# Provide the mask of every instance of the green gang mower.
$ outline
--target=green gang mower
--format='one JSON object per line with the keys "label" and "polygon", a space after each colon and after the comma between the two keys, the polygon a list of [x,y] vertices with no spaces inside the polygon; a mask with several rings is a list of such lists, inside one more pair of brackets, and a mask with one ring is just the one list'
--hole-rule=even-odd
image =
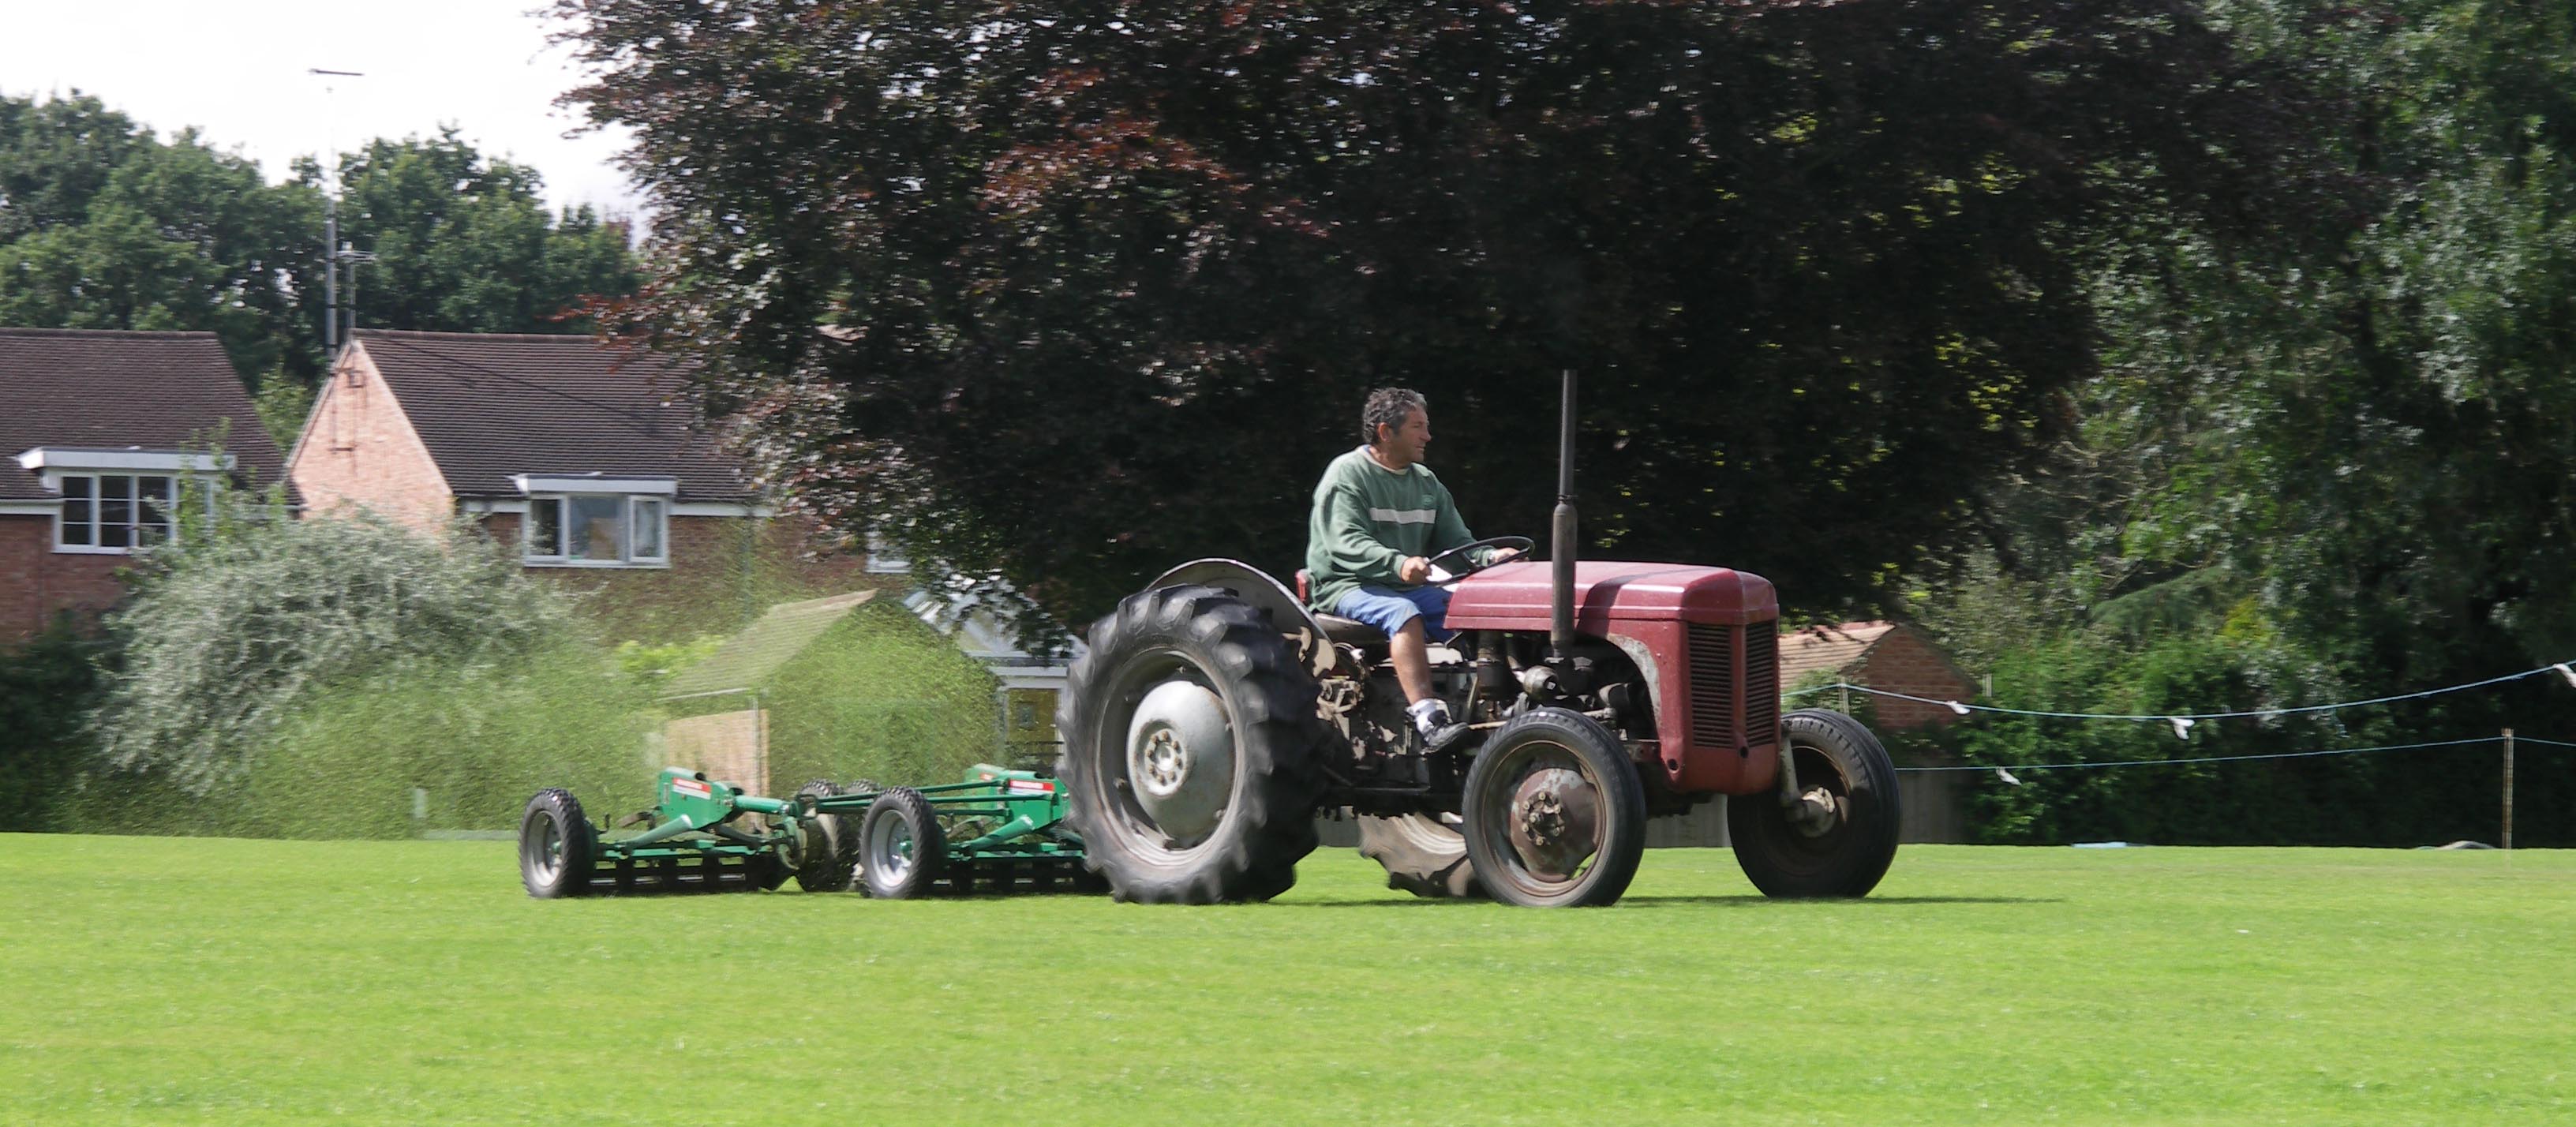
{"label": "green gang mower", "polygon": [[523,884],[540,899],[600,895],[770,890],[793,877],[806,892],[841,891],[857,885],[876,898],[911,898],[942,890],[961,893],[1097,889],[1098,878],[1083,869],[1081,841],[1063,823],[1065,799],[1057,781],[1031,772],[978,764],[956,784],[882,788],[865,780],[848,785],[811,782],[786,799],[757,796],[687,768],[666,768],[659,779],[657,804],[620,822],[623,835],[590,823],[576,797],[557,787],[532,796],[523,812],[519,852]]}

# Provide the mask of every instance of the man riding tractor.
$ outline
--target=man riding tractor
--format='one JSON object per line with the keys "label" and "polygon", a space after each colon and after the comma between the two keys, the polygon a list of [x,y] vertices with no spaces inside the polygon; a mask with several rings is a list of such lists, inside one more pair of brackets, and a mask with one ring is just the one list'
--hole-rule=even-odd
{"label": "man riding tractor", "polygon": [[[1427,653],[1428,643],[1449,641],[1453,634],[1443,623],[1450,596],[1430,567],[1429,558],[1471,544],[1475,539],[1460,517],[1450,493],[1423,461],[1431,437],[1425,399],[1410,389],[1384,387],[1367,398],[1362,419],[1367,442],[1330,462],[1314,493],[1304,579],[1310,608],[1368,624],[1384,634],[1415,730],[1427,750],[1439,751],[1467,729],[1452,720],[1445,701],[1434,692]],[[1518,555],[1518,549],[1503,547],[1471,552],[1469,560],[1481,568]]]}
{"label": "man riding tractor", "polygon": [[1394,389],[1372,397],[1363,415],[1370,444],[1336,459],[1317,488],[1302,592],[1241,560],[1205,558],[1172,567],[1091,626],[1058,705],[1067,821],[1083,842],[1084,860],[1122,901],[1198,903],[1268,899],[1294,884],[1296,863],[1316,847],[1318,815],[1357,818],[1362,852],[1385,867],[1391,886],[1434,897],[1483,895],[1529,907],[1615,904],[1637,870],[1648,817],[1674,816],[1723,797],[1734,852],[1754,885],[1770,896],[1860,896],[1879,883],[1896,849],[1900,807],[1894,769],[1878,739],[1849,716],[1815,709],[1781,714],[1777,598],[1765,578],[1720,566],[1579,559],[1573,488],[1573,374],[1567,373],[1560,430],[1558,500],[1545,564],[1515,558],[1530,538],[1473,539],[1439,480],[1420,464],[1430,433],[1421,397]]}

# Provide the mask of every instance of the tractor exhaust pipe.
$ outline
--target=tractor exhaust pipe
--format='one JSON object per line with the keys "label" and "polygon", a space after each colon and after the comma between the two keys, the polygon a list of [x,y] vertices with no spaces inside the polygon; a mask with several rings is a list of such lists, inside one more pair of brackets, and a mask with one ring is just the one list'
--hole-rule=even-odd
{"label": "tractor exhaust pipe", "polygon": [[1577,510],[1574,495],[1574,456],[1576,431],[1575,398],[1576,381],[1574,369],[1566,368],[1562,376],[1560,456],[1557,504],[1553,513],[1551,551],[1552,580],[1550,640],[1550,663],[1562,665],[1569,656],[1574,638],[1573,587],[1577,557],[1576,536]]}

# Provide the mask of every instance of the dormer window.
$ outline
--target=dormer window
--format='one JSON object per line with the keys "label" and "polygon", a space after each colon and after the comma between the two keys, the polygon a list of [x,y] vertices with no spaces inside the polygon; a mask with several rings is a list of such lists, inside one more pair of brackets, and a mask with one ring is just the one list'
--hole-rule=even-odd
{"label": "dormer window", "polygon": [[617,478],[600,475],[522,475],[513,479],[529,497],[524,536],[524,562],[530,566],[593,567],[668,567],[668,525],[676,481],[670,478]]}
{"label": "dormer window", "polygon": [[52,548],[59,554],[123,554],[164,541],[171,535],[173,514],[185,476],[213,474],[233,468],[233,457],[174,451],[40,447],[23,452],[17,460],[61,497]]}

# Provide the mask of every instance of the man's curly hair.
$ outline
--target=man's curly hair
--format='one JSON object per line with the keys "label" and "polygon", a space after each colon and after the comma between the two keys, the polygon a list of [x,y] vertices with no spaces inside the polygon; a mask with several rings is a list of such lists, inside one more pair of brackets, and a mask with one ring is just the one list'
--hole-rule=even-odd
{"label": "man's curly hair", "polygon": [[1363,429],[1365,443],[1375,445],[1378,440],[1378,426],[1382,424],[1399,430],[1414,410],[1427,410],[1427,403],[1422,395],[1408,388],[1389,387],[1378,389],[1370,394],[1363,409]]}

